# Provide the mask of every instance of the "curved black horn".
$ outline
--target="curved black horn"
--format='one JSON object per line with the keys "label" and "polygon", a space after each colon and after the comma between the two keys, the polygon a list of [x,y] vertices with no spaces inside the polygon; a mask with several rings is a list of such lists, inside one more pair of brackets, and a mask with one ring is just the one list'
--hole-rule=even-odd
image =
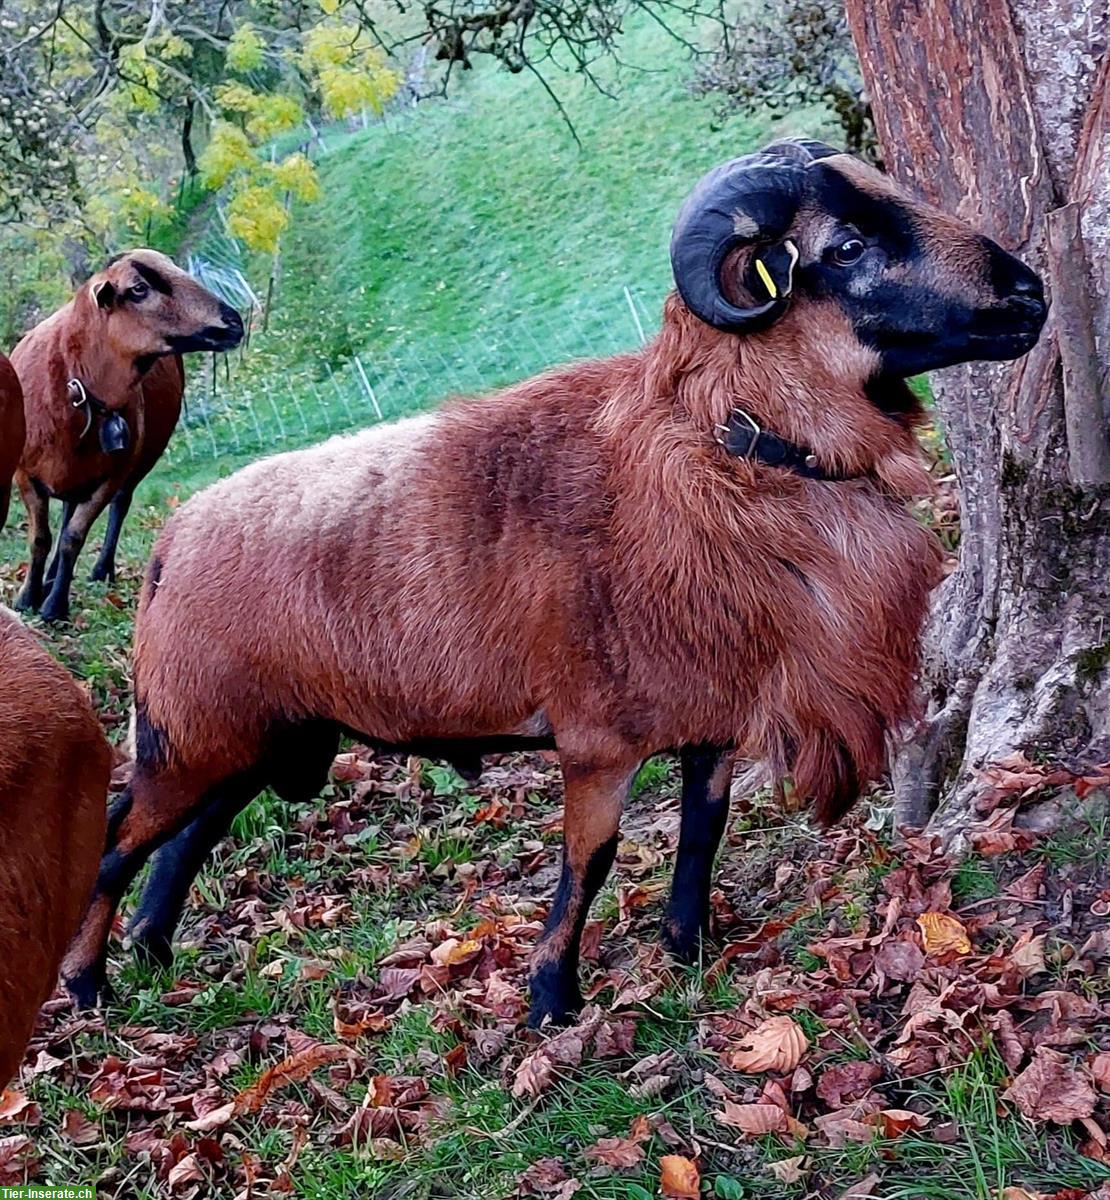
{"label": "curved black horn", "polygon": [[704,322],[727,332],[748,333],[768,327],[784,313],[790,299],[785,291],[762,304],[745,309],[732,304],[722,292],[721,273],[727,255],[738,245],[755,241],[773,241],[782,238],[791,224],[805,190],[805,159],[777,152],[762,152],[737,158],[710,171],[698,183],[684,203],[675,222],[670,248],[673,273],[678,290],[688,308]]}
{"label": "curved black horn", "polygon": [[783,156],[804,164],[843,153],[844,152],[817,140],[799,137],[782,139],[775,141],[764,148],[762,153]]}

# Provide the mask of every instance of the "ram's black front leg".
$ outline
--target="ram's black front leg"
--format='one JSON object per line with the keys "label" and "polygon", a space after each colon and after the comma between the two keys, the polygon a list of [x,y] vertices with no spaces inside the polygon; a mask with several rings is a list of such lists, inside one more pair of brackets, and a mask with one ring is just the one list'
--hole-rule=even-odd
{"label": "ram's black front leg", "polygon": [[712,746],[684,747],[680,753],[682,775],[681,829],[671,891],[663,922],[662,939],[666,947],[683,961],[694,962],[698,959],[702,937],[709,927],[709,900],[715,857],[727,822],[732,762],[731,752]]}

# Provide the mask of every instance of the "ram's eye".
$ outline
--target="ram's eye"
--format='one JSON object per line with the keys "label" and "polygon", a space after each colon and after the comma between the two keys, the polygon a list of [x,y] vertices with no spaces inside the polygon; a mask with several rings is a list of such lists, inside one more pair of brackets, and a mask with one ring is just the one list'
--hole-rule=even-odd
{"label": "ram's eye", "polygon": [[846,239],[832,250],[833,261],[837,264],[843,266],[851,265],[859,260],[866,248],[865,243],[857,237],[852,237]]}
{"label": "ram's eye", "polygon": [[149,292],[149,286],[143,282],[137,282],[129,288],[129,294],[132,299],[139,300],[143,299]]}

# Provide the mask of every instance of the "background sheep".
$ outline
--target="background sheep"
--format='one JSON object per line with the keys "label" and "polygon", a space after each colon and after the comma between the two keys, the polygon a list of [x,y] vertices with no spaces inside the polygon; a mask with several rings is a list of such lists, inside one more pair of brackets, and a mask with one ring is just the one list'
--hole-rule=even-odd
{"label": "background sheep", "polygon": [[5,849],[0,858],[0,1090],[16,1071],[33,1026],[36,1013],[53,988],[62,955],[87,904],[103,845],[110,750],[85,694],[7,610],[0,608],[0,841]]}
{"label": "background sheep", "polygon": [[[111,521],[95,577],[106,577],[114,568],[114,550],[135,487],[162,454],[179,417],[184,384],[180,355],[192,351],[232,349],[244,336],[241,317],[163,255],[152,250],[135,250],[117,257],[79,289],[72,300],[24,336],[10,356],[23,388],[28,435],[16,479],[28,513],[31,562],[15,607],[40,611],[47,621],[67,618],[73,568],[93,523],[110,501],[113,505]],[[46,562],[52,544],[48,507],[50,498],[62,499],[66,507],[45,603],[43,597]]]}
{"label": "background sheep", "polygon": [[25,433],[22,393],[17,375],[9,360],[0,354],[0,531],[4,526],[9,509],[12,482],[23,448]]}
{"label": "background sheep", "polygon": [[641,352],[556,370],[490,397],[257,463],[194,498],[165,527],[148,569],[135,636],[136,768],[131,788],[115,806],[93,906],[66,963],[76,997],[91,1002],[102,982],[106,938],[120,896],[153,850],[178,831],[148,883],[135,931],[138,944],[171,926],[200,854],[266,783],[287,797],[311,795],[322,784],[341,731],[424,753],[469,739],[476,753],[511,736],[553,732],[565,775],[564,870],[532,969],[532,1021],[564,1017],[580,1003],[576,956],[585,914],[614,857],[621,808],[639,764],[662,749],[693,746],[676,878],[697,897],[670,907],[670,937],[681,945],[696,939],[727,800],[724,747],[767,761],[830,821],[883,769],[885,736],[909,715],[921,622],[940,561],[935,540],[908,515],[902,498],[929,487],[912,429],[918,407],[902,376],[974,357],[1014,357],[1034,345],[1046,314],[1039,279],[1022,264],[965,225],[908,197],[872,168],[814,143],[782,143],[710,171],[681,210],[671,246],[677,286],[658,337]]}

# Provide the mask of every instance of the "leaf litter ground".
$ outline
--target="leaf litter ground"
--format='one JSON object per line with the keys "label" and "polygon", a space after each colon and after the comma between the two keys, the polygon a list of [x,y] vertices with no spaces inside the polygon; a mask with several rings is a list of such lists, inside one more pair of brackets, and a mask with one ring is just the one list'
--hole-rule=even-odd
{"label": "leaf litter ground", "polygon": [[[151,973],[114,941],[110,969],[116,1000],[101,1014],[75,1014],[61,995],[46,1006],[21,1076],[0,1100],[0,1183],[95,1184],[102,1198],[313,1197],[449,1198],[693,1196],[913,1200],[1110,1200],[1110,841],[1107,837],[1107,772],[1079,779],[1058,765],[1016,757],[985,769],[970,858],[953,867],[924,836],[890,846],[880,793],[828,835],[759,797],[737,797],[713,895],[714,935],[699,970],[678,967],[656,942],[678,829],[675,769],[662,759],[646,764],[626,819],[616,868],[583,938],[587,1007],[576,1027],[539,1036],[525,1030],[527,960],[558,878],[561,784],[552,755],[504,756],[471,788],[446,768],[346,748],[319,803],[290,809],[267,794],[243,814],[193,889],[172,972]],[[84,587],[74,624],[42,636],[88,684],[114,741],[127,727],[129,634],[141,567],[127,560],[118,587]],[[1044,817],[1070,798],[1084,801],[1083,815],[1046,834]],[[135,514],[145,543],[165,514],[151,507]],[[0,568],[4,585],[17,583],[19,549]]]}
{"label": "leaf litter ground", "polygon": [[675,965],[655,938],[677,836],[676,783],[669,763],[649,763],[629,812],[615,870],[583,938],[587,1006],[576,1026],[539,1036],[525,1031],[527,961],[557,878],[561,787],[552,755],[504,756],[471,788],[447,769],[351,748],[340,755],[320,803],[290,810],[267,796],[246,812],[193,891],[173,972],[151,974],[115,943],[111,971],[117,1001],[102,1014],[74,1014],[61,996],[47,1006],[21,1078],[0,1103],[0,1182],[96,1183],[101,1196],[645,1197],[993,1197],[1003,1200],[1110,1198],[1110,859],[1097,834],[1037,838],[1014,823],[1019,805],[1053,788],[1088,793],[1104,786],[1021,760],[999,766],[984,782],[983,810],[972,836],[980,855],[954,870],[926,837],[911,837],[897,851],[868,825],[869,805],[828,835],[760,799],[738,799],[713,898],[715,933],[700,971]]}

